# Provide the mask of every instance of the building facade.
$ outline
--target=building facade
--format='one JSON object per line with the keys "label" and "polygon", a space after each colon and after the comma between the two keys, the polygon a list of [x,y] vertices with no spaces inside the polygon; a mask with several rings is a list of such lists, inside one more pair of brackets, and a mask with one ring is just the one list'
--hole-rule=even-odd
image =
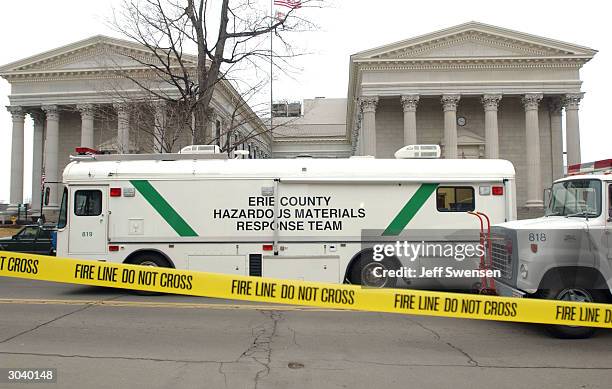
{"label": "building facade", "polygon": [[[24,171],[24,119],[28,114],[34,121],[31,208],[35,214],[40,210],[41,196],[44,197],[44,208],[52,215],[58,208],[62,173],[76,147],[86,147],[111,152],[126,153],[177,152],[181,147],[192,144],[191,134],[169,118],[170,108],[162,101],[149,100],[148,91],[154,89],[164,96],[172,96],[178,94],[172,86],[160,82],[143,63],[154,61],[150,52],[136,43],[104,36],[96,36],[21,60],[0,67],[0,75],[11,84],[10,104],[7,108],[12,115],[12,147],[9,211],[23,202],[23,183]],[[230,83],[224,82],[217,85],[213,96],[210,126],[207,130],[207,137],[221,144],[225,142],[224,135],[247,140],[242,147],[251,151],[253,156],[266,157],[271,155],[272,138],[265,125],[250,109]],[[195,64],[198,60],[192,56],[183,56],[184,60]],[[231,122],[240,124],[230,132],[227,130]],[[149,112],[138,109],[146,100]],[[45,195],[41,190],[41,178],[44,173]],[[147,83],[147,88],[140,88],[139,83]],[[249,120],[235,120],[242,116]]]}
{"label": "building facade", "polygon": [[[564,173],[564,164],[580,163],[579,105],[584,93],[581,88],[580,68],[596,54],[594,49],[475,22],[461,25],[354,54],[350,58],[348,94],[346,98],[305,100],[301,114],[262,120],[254,115],[238,128],[241,133],[262,133],[242,146],[254,157],[290,158],[300,156],[341,158],[359,154],[391,159],[395,151],[407,144],[440,144],[444,158],[500,158],[512,161],[517,171],[518,214],[523,217],[542,213],[543,189]],[[168,131],[165,119],[166,107],[159,105],[151,115],[153,133],[136,132],[129,122],[135,119],[128,108],[116,99],[116,91],[136,93],[135,85],[113,71],[118,65],[146,78],[146,70],[130,61],[130,57],[148,55],[147,51],[132,42],[98,36],[0,67],[0,74],[11,83],[10,110],[13,117],[11,183],[11,206],[23,202],[23,122],[26,114],[34,119],[34,156],[32,178],[33,207],[40,203],[39,184],[43,170],[51,192],[48,207],[54,210],[58,204],[57,189],[62,171],[75,147],[82,146],[126,152],[160,151],[159,138]],[[228,83],[217,87],[212,104],[218,118],[214,132],[227,125],[233,102],[243,100]],[[176,147],[190,144],[190,139],[181,138]],[[111,114],[99,118],[94,113],[102,110]]]}
{"label": "building facade", "polygon": [[[380,158],[392,158],[395,151],[407,144],[440,144],[444,158],[500,158],[510,160],[517,170],[518,215],[524,217],[541,213],[543,205],[543,189],[564,173],[564,121],[567,164],[580,163],[579,103],[583,96],[579,71],[597,52],[593,49],[475,22],[472,22],[354,54],[350,59],[348,95],[346,101],[346,140],[351,151],[343,151],[340,155],[370,155]],[[311,141],[324,139],[313,129],[318,126],[305,123],[302,131]],[[299,146],[300,140],[296,139],[293,144]],[[326,105],[321,99],[317,104]],[[275,139],[275,151],[279,142]]]}

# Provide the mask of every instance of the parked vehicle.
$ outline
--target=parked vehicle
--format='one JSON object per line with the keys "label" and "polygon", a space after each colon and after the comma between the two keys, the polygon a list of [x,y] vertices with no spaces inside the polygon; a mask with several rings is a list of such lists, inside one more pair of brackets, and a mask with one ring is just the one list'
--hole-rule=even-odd
{"label": "parked vehicle", "polygon": [[0,238],[0,250],[36,254],[55,255],[56,251],[55,239],[56,231],[55,225],[27,225],[14,235],[12,237]]}
{"label": "parked vehicle", "polygon": [[[499,224],[492,229],[492,266],[501,271],[501,277],[496,280],[496,288],[499,294],[507,296],[529,297],[584,302],[610,302],[612,283],[612,177],[612,159],[592,163],[572,165],[568,168],[569,176],[555,181],[545,197],[546,212],[544,217],[528,220],[522,220]],[[588,327],[548,326],[549,331],[555,336],[565,338],[584,338],[592,335],[595,329]]]}
{"label": "parked vehicle", "polygon": [[[495,224],[516,218],[514,181],[515,171],[511,163],[503,160],[393,159],[376,159],[364,157],[344,159],[229,159],[223,154],[182,153],[151,155],[76,155],[63,173],[64,190],[58,226],[58,256],[223,273],[340,283],[368,284],[373,279],[375,286],[393,286],[402,280],[372,278],[371,248],[363,231],[373,231],[388,240],[400,239],[404,233],[444,228],[474,230],[473,240],[479,240],[478,220],[467,212],[475,210],[485,212]],[[377,267],[438,266],[441,262],[417,260],[409,264],[392,258],[377,263]],[[470,288],[481,280],[477,278],[459,280]],[[478,269],[479,257],[473,262],[465,261],[461,264]],[[427,287],[425,278],[423,284],[412,287]]]}

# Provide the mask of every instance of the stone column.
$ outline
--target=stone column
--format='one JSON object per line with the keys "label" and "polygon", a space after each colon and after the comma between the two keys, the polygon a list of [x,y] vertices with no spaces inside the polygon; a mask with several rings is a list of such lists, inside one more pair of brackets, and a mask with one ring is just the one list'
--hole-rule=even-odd
{"label": "stone column", "polygon": [[443,105],[444,113],[444,157],[447,159],[456,159],[458,154],[457,135],[457,120],[456,116],[457,106],[460,99],[460,94],[446,94],[442,96],[441,101]]}
{"label": "stone column", "polygon": [[93,149],[94,145],[94,106],[91,104],[85,104],[81,105],[77,105],[77,110],[79,110],[81,115],[81,139],[80,146],[89,148]]}
{"label": "stone column", "polygon": [[378,96],[362,96],[360,99],[360,103],[363,114],[362,133],[363,151],[363,155],[368,155],[376,157],[376,124],[375,115],[378,102]]}
{"label": "stone column", "polygon": [[216,111],[212,108],[209,108],[206,114],[207,115],[207,119],[203,143],[206,144],[217,144],[216,134],[215,134],[217,115]]}
{"label": "stone column", "polygon": [[572,94],[567,94],[565,97],[564,102],[566,114],[566,133],[567,155],[567,162],[568,166],[575,164],[581,163],[580,137],[579,122],[579,115],[578,113],[580,101],[583,97],[585,93],[576,93]]}
{"label": "stone column", "polygon": [[543,186],[541,178],[540,134],[539,131],[539,103],[544,95],[537,93],[529,93],[524,96],[522,100],[525,111],[526,135],[526,157],[527,179],[527,200],[525,206],[532,208],[539,208],[543,207],[543,202],[542,198]]}
{"label": "stone column", "polygon": [[153,149],[154,153],[164,153],[165,149],[165,144],[164,140],[166,123],[166,101],[157,101],[154,105],[155,109],[154,124]]}
{"label": "stone column", "polygon": [[48,204],[43,205],[45,209],[56,210],[59,208],[58,193],[59,182],[58,159],[59,135],[59,123],[60,115],[57,105],[42,106],[46,114],[46,134],[45,145],[44,166],[46,186],[50,189]]}
{"label": "stone column", "polygon": [[416,111],[419,99],[419,95],[402,95],[401,99],[404,115],[404,145],[417,144]]}
{"label": "stone column", "polygon": [[40,212],[41,196],[42,189],[41,186],[43,158],[43,143],[44,121],[44,117],[43,112],[35,111],[29,113],[34,122],[33,133],[33,146],[32,165],[31,202],[31,209],[33,213]]}
{"label": "stone column", "polygon": [[562,127],[562,110],[563,106],[560,98],[553,98],[549,100],[548,105],[550,117],[551,136],[552,156],[551,154],[552,162],[552,179],[556,180],[563,177],[564,173],[563,168],[563,150]]}
{"label": "stone column", "polygon": [[122,154],[127,154],[130,152],[129,147],[129,122],[130,118],[129,107],[126,103],[118,103],[113,105],[117,113],[118,120],[117,143],[117,153]]}
{"label": "stone column", "polygon": [[16,106],[7,106],[7,109],[10,113],[12,117],[12,136],[11,159],[10,184],[10,211],[16,211],[18,204],[23,203],[23,187],[24,165],[24,125],[25,113],[22,107]]}
{"label": "stone column", "polygon": [[485,112],[485,158],[492,159],[499,159],[499,142],[498,119],[498,106],[502,97],[501,94],[485,94],[482,99]]}

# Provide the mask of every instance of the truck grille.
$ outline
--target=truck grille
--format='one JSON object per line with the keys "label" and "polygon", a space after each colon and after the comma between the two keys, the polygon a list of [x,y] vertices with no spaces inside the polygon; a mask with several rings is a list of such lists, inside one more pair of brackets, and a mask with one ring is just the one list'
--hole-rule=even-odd
{"label": "truck grille", "polygon": [[512,279],[512,256],[511,252],[508,252],[507,245],[507,241],[505,237],[497,236],[491,236],[491,246],[492,250],[491,255],[491,260],[492,266],[494,270],[500,270],[501,274],[501,278],[506,279]]}

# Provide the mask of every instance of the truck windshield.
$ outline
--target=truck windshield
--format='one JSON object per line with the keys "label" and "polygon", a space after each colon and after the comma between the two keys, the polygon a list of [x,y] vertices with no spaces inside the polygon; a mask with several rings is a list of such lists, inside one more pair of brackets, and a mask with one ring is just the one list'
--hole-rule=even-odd
{"label": "truck windshield", "polygon": [[598,217],[601,213],[601,181],[594,179],[582,179],[580,180],[572,180],[555,183],[552,187],[551,192],[551,198],[546,211],[546,216],[590,217]]}

